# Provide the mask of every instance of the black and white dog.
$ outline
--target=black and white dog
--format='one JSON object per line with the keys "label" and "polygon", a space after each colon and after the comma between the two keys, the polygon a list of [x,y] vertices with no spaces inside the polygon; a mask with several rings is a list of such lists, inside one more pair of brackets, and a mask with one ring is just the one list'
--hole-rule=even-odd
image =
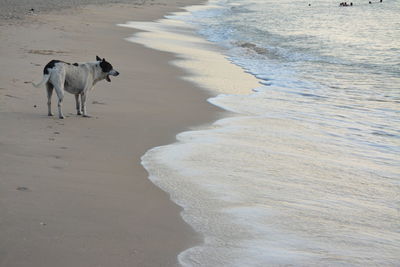
{"label": "black and white dog", "polygon": [[[96,62],[76,63],[71,64],[63,61],[55,60],[50,61],[45,67],[43,71],[44,75],[43,80],[38,84],[31,83],[36,87],[40,87],[46,84],[48,101],[48,115],[52,117],[51,106],[51,99],[54,88],[58,98],[58,106],[59,118],[63,120],[64,116],[62,110],[62,103],[65,91],[75,95],[77,114],[85,117],[89,117],[86,110],[86,102],[88,93],[98,81],[105,79],[111,83],[110,76],[118,76],[119,72],[113,69],[113,66],[103,58],[103,59],[96,56]],[[80,105],[79,96],[82,100]]]}

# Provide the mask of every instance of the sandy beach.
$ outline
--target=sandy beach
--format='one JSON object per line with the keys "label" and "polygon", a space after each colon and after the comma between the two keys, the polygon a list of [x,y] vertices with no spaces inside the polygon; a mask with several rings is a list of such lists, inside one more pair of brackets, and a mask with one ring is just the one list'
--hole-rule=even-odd
{"label": "sandy beach", "polygon": [[[174,141],[177,133],[189,127],[206,123],[217,117],[219,111],[205,101],[210,95],[181,78],[183,71],[169,64],[175,55],[155,51],[123,40],[133,33],[132,29],[115,26],[130,20],[155,20],[183,5],[188,5],[203,2],[196,0],[185,1],[153,0],[134,4],[116,3],[109,5],[87,5],[71,9],[61,9],[23,16],[18,20],[2,20],[0,26],[0,52],[1,56],[0,93],[0,266],[176,266],[176,257],[179,252],[201,241],[194,231],[179,216],[180,208],[169,200],[169,196],[151,183],[140,163],[140,158],[148,149]],[[65,120],[47,116],[45,89],[34,88],[26,82],[41,80],[43,66],[52,59],[74,62],[93,61],[96,55],[107,58],[122,75],[113,78],[111,83],[99,82],[89,96],[88,111],[92,118],[83,118],[75,115],[74,97],[67,93],[64,102]],[[57,110],[53,95],[53,112]]]}

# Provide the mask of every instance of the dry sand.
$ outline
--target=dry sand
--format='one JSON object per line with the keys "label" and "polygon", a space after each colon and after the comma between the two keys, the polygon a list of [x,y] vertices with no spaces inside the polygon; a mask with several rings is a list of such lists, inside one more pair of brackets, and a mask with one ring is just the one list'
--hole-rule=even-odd
{"label": "dry sand", "polygon": [[174,1],[156,0],[0,0],[0,20],[8,20],[21,19],[27,16],[35,14],[40,14],[55,10],[59,10],[68,8],[73,9],[78,9],[83,6],[93,4],[91,5],[96,5],[116,3],[127,3],[140,6],[146,5],[172,3],[172,5],[178,4]]}
{"label": "dry sand", "polygon": [[[123,40],[132,34],[132,29],[114,26],[129,20],[152,20],[176,9],[178,5],[196,3],[201,1],[154,0],[142,5],[117,4],[102,6],[89,6],[27,17],[22,21],[7,21],[0,26],[0,156],[0,266],[174,266],[179,252],[201,240],[179,216],[180,208],[171,202],[169,196],[149,182],[146,172],[140,164],[140,157],[151,147],[166,144],[174,140],[177,133],[191,126],[209,122],[218,115],[218,110],[206,102],[207,94],[190,83],[179,79],[183,72],[167,63],[175,58],[172,54],[157,52]],[[47,117],[45,89],[36,89],[24,82],[41,80],[43,67],[50,59],[58,59],[70,62],[94,61],[96,55],[106,57],[122,75],[112,78],[112,83],[100,82],[89,96],[88,112],[93,118],[83,118],[75,115],[74,97],[67,93],[64,103],[65,120]],[[53,112],[57,110],[53,95]]]}

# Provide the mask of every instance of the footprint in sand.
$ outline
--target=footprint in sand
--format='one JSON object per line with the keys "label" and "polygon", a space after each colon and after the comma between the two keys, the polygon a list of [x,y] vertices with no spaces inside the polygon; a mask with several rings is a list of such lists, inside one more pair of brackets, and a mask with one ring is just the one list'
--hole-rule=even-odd
{"label": "footprint in sand", "polygon": [[92,101],[92,104],[107,105],[106,104],[105,102],[96,101]]}
{"label": "footprint in sand", "polygon": [[30,191],[30,189],[26,187],[20,186],[16,188],[16,190],[25,192]]}
{"label": "footprint in sand", "polygon": [[52,166],[52,168],[59,170],[65,169],[63,168],[65,167],[58,166]]}
{"label": "footprint in sand", "polygon": [[22,99],[22,98],[15,96],[7,94],[4,96],[11,98],[18,99]]}
{"label": "footprint in sand", "polygon": [[64,54],[68,53],[65,51],[48,50],[28,50],[27,52],[32,54],[45,55]]}

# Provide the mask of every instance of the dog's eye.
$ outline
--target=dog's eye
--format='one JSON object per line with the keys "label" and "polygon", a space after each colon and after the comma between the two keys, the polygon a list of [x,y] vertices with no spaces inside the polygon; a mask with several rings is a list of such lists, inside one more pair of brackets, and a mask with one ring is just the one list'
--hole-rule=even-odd
{"label": "dog's eye", "polygon": [[107,73],[113,69],[112,65],[110,63],[106,62],[104,62],[104,61],[100,63],[100,67],[101,67],[103,72]]}

